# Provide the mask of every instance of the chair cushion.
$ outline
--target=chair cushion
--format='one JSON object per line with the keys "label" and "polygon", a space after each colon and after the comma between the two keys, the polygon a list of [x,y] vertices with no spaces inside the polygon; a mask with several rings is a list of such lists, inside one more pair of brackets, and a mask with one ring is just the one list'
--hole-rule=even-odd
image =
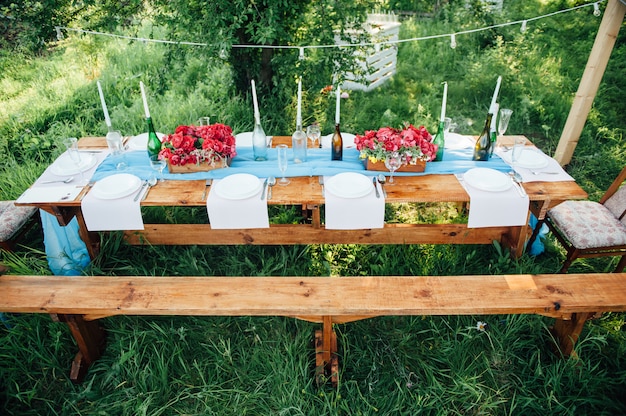
{"label": "chair cushion", "polygon": [[548,215],[552,221],[570,242],[574,246],[579,249],[584,249],[626,245],[626,227],[602,204],[591,201],[566,201],[548,211]]}
{"label": "chair cushion", "polygon": [[[626,209],[626,186],[621,186],[612,196],[606,200],[604,204],[613,214],[617,219],[623,214]],[[626,215],[620,221],[626,226]]]}
{"label": "chair cushion", "polygon": [[15,206],[13,201],[0,201],[0,241],[8,241],[25,224],[36,211],[37,207]]}

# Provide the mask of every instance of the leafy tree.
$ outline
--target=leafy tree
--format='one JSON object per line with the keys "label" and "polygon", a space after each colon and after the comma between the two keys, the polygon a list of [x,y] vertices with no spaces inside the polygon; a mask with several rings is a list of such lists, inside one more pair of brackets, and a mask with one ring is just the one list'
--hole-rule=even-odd
{"label": "leafy tree", "polygon": [[[358,42],[367,38],[361,29],[366,17],[366,12],[372,8],[375,0],[325,0],[321,1],[303,0],[288,1],[264,0],[219,0],[208,2],[193,0],[153,0],[156,21],[167,26],[173,39],[198,41],[209,44],[204,51],[208,56],[226,59],[233,68],[234,85],[238,92],[249,92],[251,79],[256,79],[260,89],[278,99],[285,100],[290,94],[280,92],[286,90],[293,91],[294,76],[302,76],[308,88],[318,88],[331,83],[334,73],[356,68],[353,57],[354,48],[305,49],[305,60],[300,60],[298,49],[283,49],[271,47],[284,46],[334,45],[336,34],[348,42]],[[265,48],[243,48],[236,45],[263,45]]]}

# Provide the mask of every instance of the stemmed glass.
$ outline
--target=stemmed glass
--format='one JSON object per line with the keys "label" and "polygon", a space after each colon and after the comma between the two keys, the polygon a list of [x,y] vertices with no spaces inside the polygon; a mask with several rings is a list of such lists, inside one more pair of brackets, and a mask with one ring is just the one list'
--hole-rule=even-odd
{"label": "stemmed glass", "polygon": [[284,144],[277,145],[278,159],[278,167],[282,174],[282,178],[278,182],[278,184],[284,186],[289,184],[291,182],[285,177],[285,173],[287,169],[288,163],[288,146]]}
{"label": "stemmed glass", "polygon": [[150,164],[153,170],[155,170],[159,175],[159,182],[164,182],[164,180],[162,172],[166,165],[166,161],[162,159],[159,159],[155,157],[150,159]]}
{"label": "stemmed glass", "polygon": [[[313,147],[317,147],[316,143],[319,139],[321,135],[321,131],[319,126],[317,123],[313,123],[313,124],[307,127],[307,132],[306,130],[307,137],[311,140],[312,144]],[[321,142],[319,146],[320,148],[321,146]]]}
{"label": "stemmed glass", "polygon": [[81,177],[81,183],[85,183],[85,180],[82,167],[81,166],[81,162],[82,162],[80,154],[78,150],[78,139],[74,137],[70,138],[66,138],[63,142],[66,147],[68,154],[70,158],[74,163]]}
{"label": "stemmed glass", "polygon": [[120,157],[116,165],[116,170],[125,170],[127,167],[125,152],[122,135],[121,135],[120,131],[112,130],[107,133],[106,137],[106,141],[109,149],[113,157]]}
{"label": "stemmed glass", "polygon": [[389,152],[386,156],[385,161],[385,165],[390,172],[390,179],[388,185],[394,186],[395,184],[393,175],[395,171],[401,166],[402,162],[401,155],[397,152]]}
{"label": "stemmed glass", "polygon": [[509,109],[504,108],[500,110],[500,117],[498,125],[498,130],[499,136],[503,136],[506,131],[513,111]]}

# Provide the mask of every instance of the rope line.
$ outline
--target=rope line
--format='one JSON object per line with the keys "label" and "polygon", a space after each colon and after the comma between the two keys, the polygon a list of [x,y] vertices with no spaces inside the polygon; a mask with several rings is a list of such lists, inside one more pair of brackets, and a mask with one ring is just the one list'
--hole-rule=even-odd
{"label": "rope line", "polygon": [[[525,29],[526,23],[542,19],[592,6],[597,9],[599,4],[607,0],[600,0],[589,3],[535,17],[497,24],[479,28],[465,30],[457,32],[402,39],[373,42],[352,43],[339,45],[335,44],[329,45],[307,45],[303,46],[281,45],[256,45],[234,44],[230,48],[284,49],[296,49],[301,52],[305,49],[341,48],[383,45],[390,45],[411,42],[450,37],[458,35],[470,34],[493,29],[520,24]],[[109,33],[61,26],[54,26],[58,37],[62,38],[61,29],[80,33],[139,41],[144,42],[192,46],[208,46],[213,45],[208,43],[185,41],[175,41],[159,39],[150,39]],[[619,0],[621,3],[626,5],[626,0]]]}

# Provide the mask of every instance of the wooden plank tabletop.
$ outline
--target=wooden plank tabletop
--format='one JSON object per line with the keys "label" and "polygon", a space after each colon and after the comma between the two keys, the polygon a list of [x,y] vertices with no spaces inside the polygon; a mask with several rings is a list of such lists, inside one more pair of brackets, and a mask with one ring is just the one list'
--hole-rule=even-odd
{"label": "wooden plank tabletop", "polygon": [[216,315],[239,316],[247,315],[306,316],[332,315],[335,322],[361,317],[388,315],[461,315],[484,314],[523,314],[532,313],[556,317],[566,317],[572,313],[587,312],[626,311],[626,273],[598,274],[427,276],[290,277],[216,277],[88,276],[0,276],[0,311],[10,312],[86,314],[94,318],[115,315]]}
{"label": "wooden plank tabletop", "polygon": [[[420,176],[399,176],[395,178],[397,185],[384,187],[388,194],[387,203],[416,202],[469,202],[469,196],[454,175],[433,174]],[[202,198],[205,187],[205,180],[189,181],[168,180],[153,187],[141,206],[203,206],[207,203]],[[274,186],[272,200],[267,202],[274,205],[303,204],[321,204],[325,202],[317,177],[290,177],[291,184],[287,186]],[[588,195],[575,181],[565,182],[529,182],[523,184],[531,201],[552,201],[558,203],[568,199],[585,199]],[[87,148],[106,147],[106,140],[102,137],[86,137],[80,139],[79,146]],[[273,136],[273,146],[282,143],[291,145],[291,136]],[[505,136],[500,138],[498,143],[504,145],[512,144],[516,136]],[[54,206],[80,206],[79,200],[55,203]],[[528,146],[533,144],[528,140]]]}

